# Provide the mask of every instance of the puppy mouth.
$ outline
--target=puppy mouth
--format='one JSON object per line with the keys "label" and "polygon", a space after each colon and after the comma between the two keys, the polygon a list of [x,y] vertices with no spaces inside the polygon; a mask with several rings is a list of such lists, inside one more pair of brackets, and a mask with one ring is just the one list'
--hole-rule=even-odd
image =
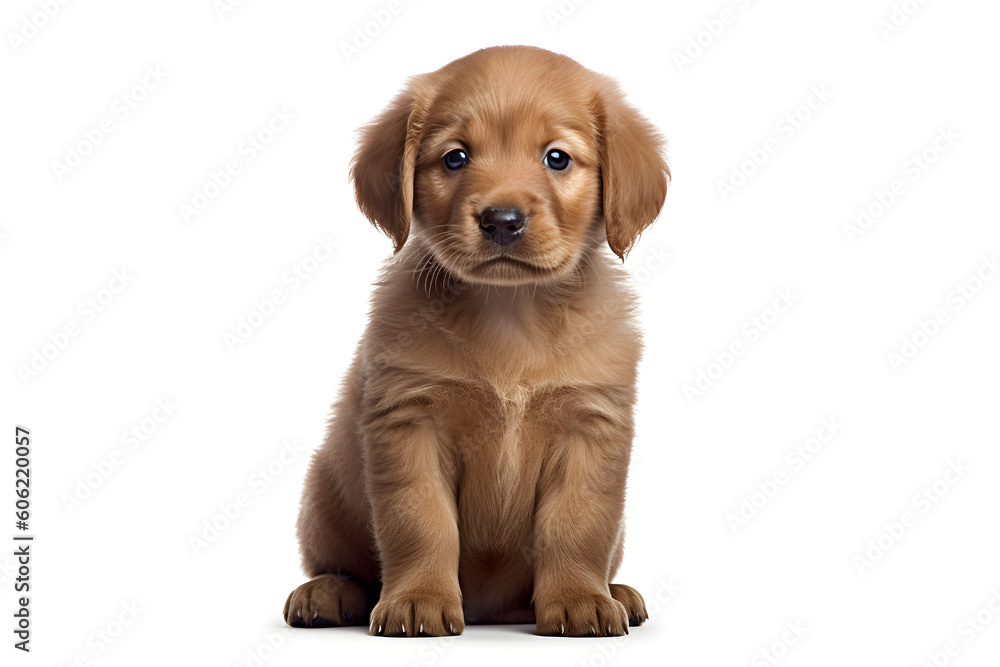
{"label": "puppy mouth", "polygon": [[497,285],[515,285],[546,282],[565,274],[576,259],[574,255],[565,256],[559,252],[545,252],[544,248],[525,247],[523,238],[510,246],[489,245],[493,247],[481,247],[488,244],[471,243],[459,236],[447,232],[436,238],[430,249],[436,262],[459,278],[475,283]]}
{"label": "puppy mouth", "polygon": [[525,273],[532,276],[543,277],[559,272],[566,264],[566,260],[556,262],[548,264],[542,264],[504,252],[479,263],[476,267],[477,271],[490,273],[496,269],[502,267],[507,270]]}
{"label": "puppy mouth", "polygon": [[479,264],[478,268],[485,268],[489,266],[506,264],[538,272],[546,272],[555,267],[549,267],[541,266],[532,262],[505,254],[490,258]]}
{"label": "puppy mouth", "polygon": [[547,283],[567,274],[574,262],[574,257],[556,258],[544,258],[551,260],[543,264],[532,259],[514,256],[506,252],[480,261],[473,265],[467,275],[472,282],[503,286],[511,286]]}

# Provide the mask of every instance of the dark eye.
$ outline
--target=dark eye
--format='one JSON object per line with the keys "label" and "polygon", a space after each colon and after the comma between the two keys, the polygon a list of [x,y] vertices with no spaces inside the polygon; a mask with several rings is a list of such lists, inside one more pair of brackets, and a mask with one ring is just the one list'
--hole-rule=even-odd
{"label": "dark eye", "polygon": [[558,171],[565,170],[570,165],[571,159],[567,153],[561,150],[553,149],[546,154],[544,161],[545,165],[549,168]]}
{"label": "dark eye", "polygon": [[457,170],[462,168],[468,164],[469,160],[466,152],[462,149],[454,149],[446,154],[443,159],[445,166],[450,170]]}

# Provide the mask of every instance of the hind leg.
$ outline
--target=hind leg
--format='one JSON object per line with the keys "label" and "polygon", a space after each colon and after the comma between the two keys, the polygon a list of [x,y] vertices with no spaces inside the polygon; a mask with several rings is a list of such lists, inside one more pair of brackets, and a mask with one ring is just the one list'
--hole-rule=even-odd
{"label": "hind leg", "polygon": [[372,607],[378,598],[379,570],[374,558],[374,547],[368,527],[368,512],[363,483],[360,448],[354,433],[357,399],[355,388],[359,384],[350,380],[337,407],[338,418],[331,426],[325,442],[315,454],[305,481],[297,528],[304,571],[311,579],[294,590],[286,600],[283,614],[285,622],[295,627],[324,627],[346,625],[366,625]]}
{"label": "hind leg", "polygon": [[642,596],[633,588],[629,586],[621,584],[610,584],[609,587],[611,597],[623,605],[628,616],[629,626],[635,626],[642,625],[648,618],[648,614]]}
{"label": "hind leg", "polygon": [[294,627],[326,627],[356,625],[367,625],[371,607],[369,593],[358,583],[345,576],[332,574],[322,574],[301,585],[290,594],[285,603],[283,615],[286,623]]}

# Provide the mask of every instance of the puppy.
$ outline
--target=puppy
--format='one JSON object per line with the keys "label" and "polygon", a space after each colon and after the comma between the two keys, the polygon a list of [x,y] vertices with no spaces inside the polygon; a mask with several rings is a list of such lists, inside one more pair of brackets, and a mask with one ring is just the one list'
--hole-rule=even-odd
{"label": "puppy", "polygon": [[460,635],[466,623],[533,623],[543,635],[621,635],[648,618],[643,599],[634,588],[610,582],[622,560],[626,479],[632,440],[636,374],[641,344],[634,316],[635,302],[615,255],[622,260],[642,230],[655,220],[665,199],[670,174],[658,132],[625,101],[615,83],[566,57],[534,47],[498,47],[481,50],[413,80],[382,114],[363,129],[351,171],[360,210],[396,244],[374,292],[369,324],[346,378],[325,442],[315,455],[306,480],[297,527],[304,569],[311,579],[291,592],[283,610],[286,623],[300,628],[368,624],[370,635]]}

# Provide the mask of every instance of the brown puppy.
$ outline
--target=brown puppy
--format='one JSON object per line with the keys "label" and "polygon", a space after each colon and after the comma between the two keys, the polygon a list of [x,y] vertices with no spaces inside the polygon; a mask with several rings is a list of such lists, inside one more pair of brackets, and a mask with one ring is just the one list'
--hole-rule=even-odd
{"label": "brown puppy", "polygon": [[483,49],[415,79],[363,133],[351,171],[361,211],[395,241],[396,253],[385,268],[373,297],[370,323],[346,379],[325,443],[316,453],[306,480],[298,526],[304,568],[311,579],[290,594],[283,613],[288,624],[308,627],[369,624],[371,635],[458,635],[467,623],[535,622],[541,635],[619,635],[648,618],[642,597],[631,587],[609,583],[622,561],[624,497],[633,431],[634,387],[641,343],[633,316],[634,299],[605,243],[620,259],[661,210],[669,178],[659,135],[623,98],[615,83],[566,57],[530,46]]}

